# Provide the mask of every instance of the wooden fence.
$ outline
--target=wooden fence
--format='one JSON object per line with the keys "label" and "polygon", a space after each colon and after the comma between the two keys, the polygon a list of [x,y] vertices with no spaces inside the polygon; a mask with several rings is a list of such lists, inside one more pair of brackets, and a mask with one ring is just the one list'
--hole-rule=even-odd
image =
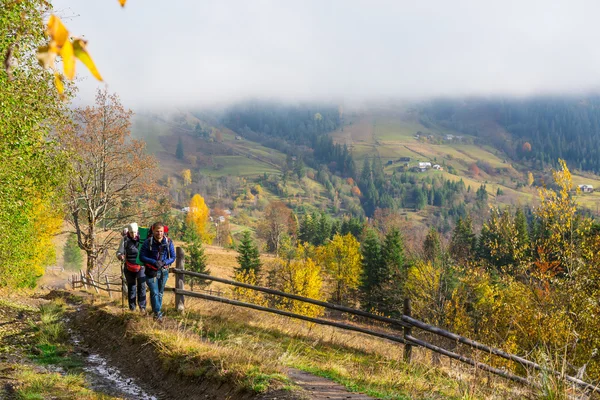
{"label": "wooden fence", "polygon": [[[198,298],[272,313],[323,325],[335,327],[386,339],[404,345],[404,358],[407,363],[411,361],[413,346],[421,347],[513,381],[528,385],[536,385],[526,378],[496,367],[480,362],[469,357],[418,338],[413,333],[414,328],[448,339],[457,344],[462,344],[491,355],[503,358],[530,370],[544,371],[574,384],[587,391],[600,392],[599,386],[584,381],[576,377],[546,368],[534,362],[517,355],[511,354],[499,349],[493,348],[465,337],[425,323],[411,316],[410,299],[405,299],[403,307],[403,315],[397,319],[373,314],[361,310],[291,294],[268,288],[239,282],[185,270],[185,256],[182,248],[176,247],[176,268],[170,270],[175,273],[176,288],[166,288],[175,292],[175,304],[178,312],[185,311],[185,297]],[[204,291],[204,293],[184,289],[185,276],[223,283],[231,286],[249,289],[270,295],[282,297],[358,316],[369,320],[381,322],[401,331],[397,334],[379,331],[346,323],[320,318],[310,317],[287,311],[245,302],[221,296],[221,292]],[[92,287],[98,292],[102,290],[109,293],[127,291],[121,283],[111,282],[106,276],[105,283],[98,283],[81,272],[79,278],[73,275],[72,282],[73,288],[82,287]],[[112,289],[115,285],[122,288],[118,290]]]}

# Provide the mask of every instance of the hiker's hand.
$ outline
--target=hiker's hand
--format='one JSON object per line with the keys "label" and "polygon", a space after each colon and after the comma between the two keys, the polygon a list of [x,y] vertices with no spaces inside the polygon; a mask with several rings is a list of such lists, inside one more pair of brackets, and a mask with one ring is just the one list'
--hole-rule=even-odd
{"label": "hiker's hand", "polygon": [[160,260],[156,261],[156,264],[155,264],[157,268],[163,268],[165,265],[164,261]]}
{"label": "hiker's hand", "polygon": [[125,257],[123,256],[125,255],[120,254],[122,255],[119,255],[117,256],[120,261],[123,261]]}

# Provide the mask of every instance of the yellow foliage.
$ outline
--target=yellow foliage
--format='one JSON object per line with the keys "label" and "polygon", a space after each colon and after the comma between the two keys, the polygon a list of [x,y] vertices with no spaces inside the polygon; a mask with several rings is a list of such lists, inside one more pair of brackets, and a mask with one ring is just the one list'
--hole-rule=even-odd
{"label": "yellow foliage", "polygon": [[44,200],[34,199],[33,218],[33,222],[36,229],[34,233],[36,237],[33,243],[33,256],[31,263],[37,277],[43,275],[45,267],[54,263],[56,260],[55,245],[51,242],[55,235],[59,232],[63,222],[62,215],[58,208]]}
{"label": "yellow foliage", "polygon": [[95,78],[101,81],[103,80],[96,67],[86,48],[86,41],[80,38],[69,39],[69,32],[58,16],[52,14],[47,23],[46,33],[51,38],[48,44],[39,48],[36,56],[43,67],[52,69],[55,73],[55,84],[60,95],[62,96],[64,91],[64,86],[61,78],[56,70],[55,61],[57,55],[60,55],[63,65],[63,73],[67,79],[72,80],[75,75],[75,57],[83,62]]}
{"label": "yellow foliage", "polygon": [[209,210],[202,196],[195,194],[190,201],[189,211],[186,217],[186,224],[194,225],[197,232],[203,242],[208,243],[212,242],[212,235],[209,234],[207,227],[209,219]]}
{"label": "yellow foliage", "polygon": [[186,169],[181,171],[181,175],[183,182],[183,186],[187,186],[191,184],[192,182],[191,174],[191,170],[190,169]]}
{"label": "yellow foliage", "polygon": [[[303,245],[298,245],[296,252],[296,259],[285,260],[280,258],[277,259],[272,270],[272,274],[276,277],[273,287],[284,292],[293,294],[318,300],[322,300],[322,288],[323,284],[321,276],[321,269],[310,257],[306,256],[307,248]],[[323,308],[318,306],[289,299],[283,298],[279,304],[280,308],[296,313],[312,317],[320,316],[323,312]]]}
{"label": "yellow foliage", "polygon": [[362,271],[362,256],[360,250],[360,245],[354,236],[350,234],[343,236],[337,233],[330,242],[318,248],[317,252],[319,261],[323,266],[333,281],[335,286],[334,293],[334,301],[340,303],[348,302],[350,297],[358,288]]}
{"label": "yellow foliage", "polygon": [[[262,292],[259,292],[251,289],[236,287],[233,290],[234,298],[238,300],[262,306],[267,306],[267,300]],[[235,272],[234,276],[234,280],[239,282],[257,286],[259,285],[259,280],[253,269],[248,271],[241,271]]]}

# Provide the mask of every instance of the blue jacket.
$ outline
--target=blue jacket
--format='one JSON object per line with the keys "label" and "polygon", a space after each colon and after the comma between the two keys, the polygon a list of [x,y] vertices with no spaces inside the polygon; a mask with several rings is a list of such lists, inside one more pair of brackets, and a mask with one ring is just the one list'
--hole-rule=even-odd
{"label": "blue jacket", "polygon": [[151,235],[144,242],[141,248],[140,259],[145,265],[148,264],[156,268],[156,263],[159,259],[164,262],[166,267],[172,264],[176,258],[175,249],[172,240],[165,236],[159,244]]}

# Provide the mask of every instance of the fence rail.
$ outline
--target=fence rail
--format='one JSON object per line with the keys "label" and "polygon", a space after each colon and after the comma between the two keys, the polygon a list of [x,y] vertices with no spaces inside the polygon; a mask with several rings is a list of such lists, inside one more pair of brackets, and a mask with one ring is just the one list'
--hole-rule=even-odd
{"label": "fence rail", "polygon": [[[483,344],[465,337],[428,324],[412,317],[409,299],[405,299],[403,315],[399,318],[392,318],[373,314],[360,310],[279,291],[272,289],[185,270],[185,256],[182,248],[178,247],[176,251],[176,267],[170,270],[175,273],[176,288],[167,288],[175,293],[175,304],[178,311],[182,313],[185,309],[185,297],[191,297],[263,311],[310,322],[357,332],[404,344],[404,360],[410,363],[413,346],[421,347],[510,380],[524,384],[536,386],[537,385],[526,378],[476,360],[418,338],[413,335],[413,327],[470,347],[490,355],[497,356],[516,363],[520,366],[534,370],[547,372],[576,385],[589,392],[600,392],[599,386],[584,381],[578,378],[546,368],[530,360]],[[184,289],[184,276],[186,276],[217,282],[236,287],[245,288],[275,296],[282,297],[358,316],[370,320],[387,323],[392,327],[401,330],[402,335],[396,335],[350,324],[312,317],[223,297],[219,291],[213,295],[213,290],[202,290],[208,294]],[[72,276],[72,288],[92,286],[96,292],[100,290],[107,292],[127,292],[122,282],[110,281],[106,275],[104,283],[94,282],[93,278],[80,272],[80,276]],[[121,290],[111,289],[111,286],[121,286]]]}

